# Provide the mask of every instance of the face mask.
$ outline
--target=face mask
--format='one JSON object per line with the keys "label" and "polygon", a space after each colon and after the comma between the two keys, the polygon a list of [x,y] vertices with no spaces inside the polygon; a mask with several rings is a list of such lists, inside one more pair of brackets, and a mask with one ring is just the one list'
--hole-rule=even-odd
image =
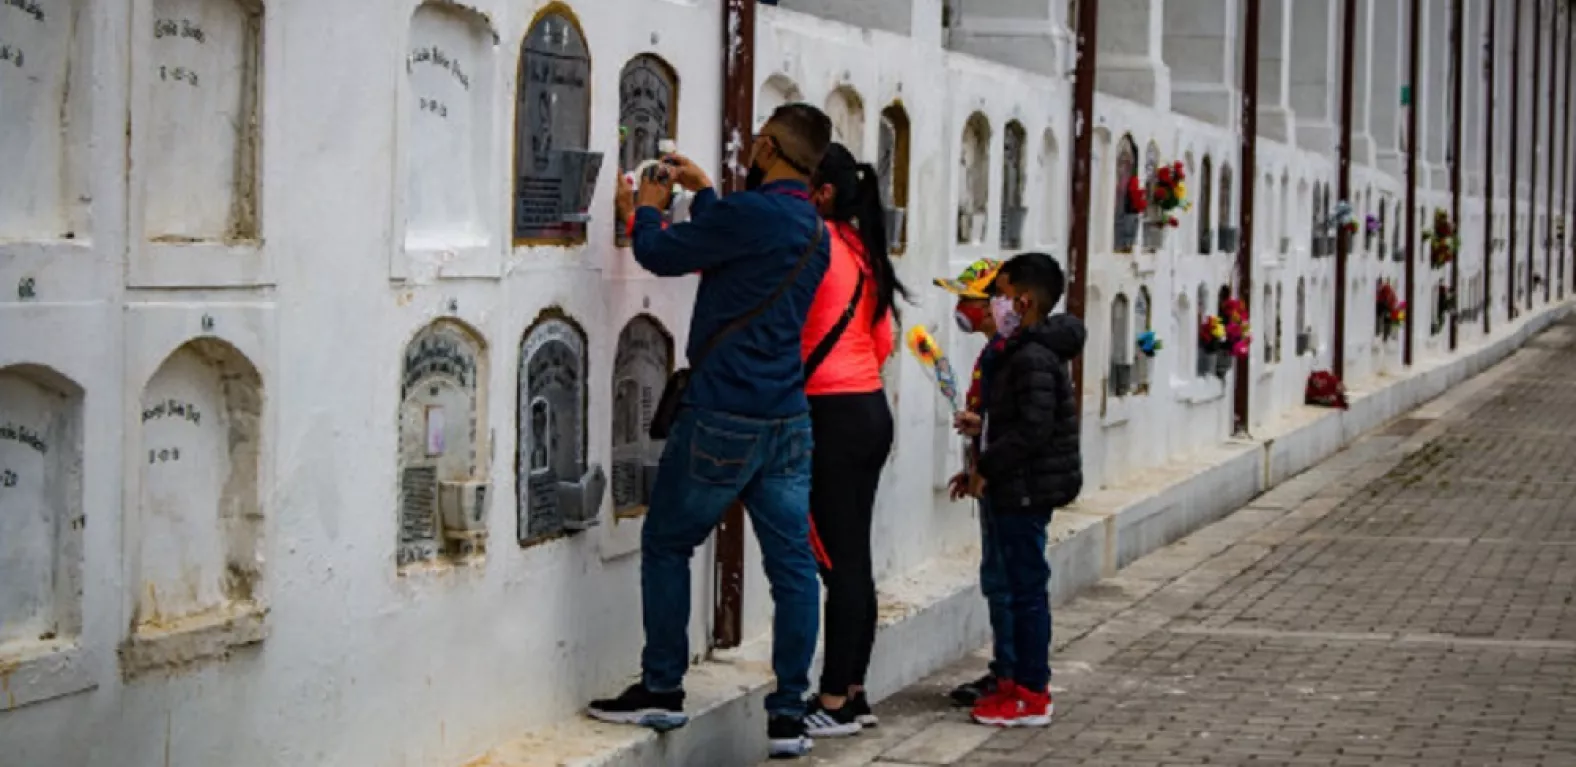
{"label": "face mask", "polygon": [[1021,321],[1021,316],[1014,306],[1013,299],[1006,296],[995,296],[990,303],[993,316],[996,322],[998,334],[1004,336],[1010,336],[1017,330]]}
{"label": "face mask", "polygon": [[744,184],[745,190],[750,191],[756,190],[764,183],[765,171],[760,166],[752,164],[747,172]]}

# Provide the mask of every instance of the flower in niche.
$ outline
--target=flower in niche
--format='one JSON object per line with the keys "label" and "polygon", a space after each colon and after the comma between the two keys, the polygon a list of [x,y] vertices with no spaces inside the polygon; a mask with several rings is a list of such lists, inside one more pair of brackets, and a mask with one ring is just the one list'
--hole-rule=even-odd
{"label": "flower in niche", "polygon": [[1137,338],[1139,351],[1149,357],[1154,357],[1156,352],[1163,349],[1163,342],[1158,338],[1153,330],[1146,330],[1139,334]]}

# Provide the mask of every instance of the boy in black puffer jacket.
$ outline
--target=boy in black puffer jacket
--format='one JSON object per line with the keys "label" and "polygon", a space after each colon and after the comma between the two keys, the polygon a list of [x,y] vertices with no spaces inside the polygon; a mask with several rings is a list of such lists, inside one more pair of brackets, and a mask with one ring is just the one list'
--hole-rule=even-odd
{"label": "boy in black puffer jacket", "polygon": [[1083,322],[1068,314],[1049,314],[1064,292],[1065,280],[1061,269],[1049,255],[1027,252],[1005,263],[998,276],[998,326],[1017,324],[1004,347],[985,374],[991,378],[976,476],[971,479],[971,494],[988,499],[988,523],[996,526],[995,545],[1000,546],[1010,588],[1016,662],[1012,680],[976,704],[972,715],[979,723],[1003,726],[1044,726],[1050,722],[1052,704],[1049,692],[1050,619],[1048,593],[1050,570],[1046,554],[1047,530],[1053,510],[1075,501],[1082,488],[1078,406],[1068,365],[1081,351],[1087,334]]}

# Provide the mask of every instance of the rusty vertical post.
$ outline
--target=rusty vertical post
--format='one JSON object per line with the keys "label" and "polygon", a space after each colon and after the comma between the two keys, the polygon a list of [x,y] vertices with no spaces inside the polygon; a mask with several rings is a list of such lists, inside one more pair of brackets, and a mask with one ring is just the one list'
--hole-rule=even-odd
{"label": "rusty vertical post", "polygon": [[1483,218],[1485,231],[1482,266],[1483,270],[1483,331],[1486,336],[1492,330],[1492,255],[1494,248],[1494,210],[1495,148],[1494,139],[1495,112],[1494,105],[1496,72],[1495,61],[1496,54],[1497,10],[1494,0],[1486,0],[1487,16],[1485,53],[1487,82],[1485,100],[1483,105],[1486,136],[1484,150],[1485,165],[1484,194],[1485,213]]}
{"label": "rusty vertical post", "polygon": [[1529,98],[1531,106],[1531,136],[1528,146],[1530,152],[1529,165],[1528,227],[1527,238],[1526,261],[1528,267],[1525,308],[1531,310],[1534,302],[1534,269],[1539,229],[1537,208],[1538,176],[1537,162],[1538,158],[1539,119],[1540,109],[1539,94],[1542,71],[1542,46],[1543,32],[1541,28],[1542,0],[1532,0],[1531,32],[1533,37],[1532,70]]}
{"label": "rusty vertical post", "polygon": [[[1571,6],[1567,2],[1565,18],[1566,41],[1565,48],[1565,71],[1564,114],[1561,144],[1561,206],[1567,210],[1572,210],[1569,184],[1571,160],[1570,130],[1571,126],[1571,87],[1573,47],[1572,31],[1576,24],[1576,17],[1572,16]],[[1564,300],[1566,268],[1572,234],[1572,217],[1563,215],[1564,223],[1563,237],[1560,246],[1558,272],[1558,298]]]}
{"label": "rusty vertical post", "polygon": [[[1463,111],[1464,29],[1464,0],[1453,0],[1451,40],[1452,49],[1451,94],[1449,99],[1451,123],[1450,173],[1452,218],[1458,238],[1463,227],[1462,210],[1462,145],[1465,116]],[[1450,287],[1458,303],[1460,299],[1459,282],[1460,252],[1458,247],[1450,265]],[[1457,350],[1459,334],[1457,318],[1459,310],[1452,310],[1449,317],[1448,336],[1449,350]]]}
{"label": "rusty vertical post", "polygon": [[1545,259],[1545,267],[1543,273],[1543,288],[1545,304],[1551,300],[1553,279],[1552,258],[1556,212],[1554,205],[1557,148],[1556,139],[1556,114],[1559,80],[1558,74],[1559,50],[1557,39],[1559,13],[1556,2],[1551,2],[1549,8],[1549,48],[1548,137],[1548,170],[1545,181],[1546,190],[1545,221],[1543,244]]}
{"label": "rusty vertical post", "polygon": [[[1245,18],[1241,33],[1244,37],[1240,105],[1239,133],[1241,180],[1239,187],[1239,238],[1236,260],[1238,297],[1253,315],[1254,286],[1252,270],[1254,245],[1255,188],[1258,181],[1256,170],[1257,102],[1259,63],[1260,0],[1245,0]],[[1249,432],[1251,377],[1250,368],[1253,354],[1235,366],[1233,406],[1233,426],[1235,434],[1244,435]],[[1264,343],[1272,343],[1268,335],[1262,335]],[[1273,328],[1275,324],[1266,319],[1265,327]],[[1264,306],[1263,311],[1273,311],[1272,307]]]}
{"label": "rusty vertical post", "polygon": [[1509,145],[1510,149],[1507,192],[1509,196],[1507,235],[1507,320],[1514,320],[1519,314],[1515,296],[1516,288],[1516,252],[1518,227],[1519,190],[1518,183],[1519,167],[1520,87],[1521,61],[1520,52],[1522,24],[1521,19],[1522,0],[1512,0],[1513,14],[1513,23],[1511,31],[1511,109]]}
{"label": "rusty vertical post", "polygon": [[[756,0],[724,0],[721,29],[723,56],[723,102],[720,176],[723,194],[743,190],[748,158],[740,155],[748,151],[752,138],[754,103],[754,63]],[[716,533],[714,568],[713,646],[717,648],[737,647],[742,640],[745,543],[744,534],[745,518],[743,505],[736,500],[726,512]]]}
{"label": "rusty vertical post", "polygon": [[[1350,177],[1353,107],[1354,49],[1357,0],[1344,0],[1343,5],[1340,123],[1340,137],[1338,163],[1338,196],[1341,201],[1351,204]],[[1341,228],[1336,238],[1335,320],[1334,337],[1334,374],[1338,378],[1345,380],[1345,361],[1347,293],[1347,261],[1350,250],[1350,234]]]}
{"label": "rusty vertical post", "polygon": [[1418,246],[1417,195],[1418,117],[1421,101],[1421,0],[1410,0],[1408,77],[1410,90],[1410,103],[1407,110],[1406,125],[1405,262],[1404,266],[1405,298],[1409,320],[1403,327],[1403,363],[1409,367],[1414,361],[1414,329],[1417,317],[1416,263],[1420,255]]}
{"label": "rusty vertical post", "polygon": [[[1077,3],[1076,35],[1077,57],[1072,121],[1073,139],[1073,153],[1071,173],[1071,223],[1067,261],[1068,285],[1066,304],[1068,313],[1085,320],[1086,305],[1091,184],[1092,131],[1098,24],[1098,10],[1096,0],[1084,0]],[[1073,362],[1072,381],[1079,414],[1082,415],[1083,371],[1084,355],[1078,355]]]}

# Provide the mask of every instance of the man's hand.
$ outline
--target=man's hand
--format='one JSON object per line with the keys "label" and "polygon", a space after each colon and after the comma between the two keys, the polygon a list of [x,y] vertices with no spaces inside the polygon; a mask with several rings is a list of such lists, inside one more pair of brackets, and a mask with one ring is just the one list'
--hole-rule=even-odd
{"label": "man's hand", "polygon": [[987,482],[978,472],[970,474],[969,480],[968,495],[977,499],[983,499]]}
{"label": "man's hand", "polygon": [[955,412],[953,426],[960,434],[970,437],[976,437],[980,435],[982,428],[982,419],[979,414],[968,411]]}
{"label": "man's hand", "polygon": [[960,500],[968,494],[969,475],[968,472],[959,472],[949,479],[948,483],[950,500],[955,502]]}
{"label": "man's hand", "polygon": [[661,172],[663,168],[659,166],[650,169],[658,172],[643,175],[639,182],[639,188],[636,194],[636,203],[638,207],[652,207],[662,210],[666,210],[670,204],[672,194],[670,176]]}
{"label": "man's hand", "polygon": [[621,231],[627,226],[630,218],[633,214],[635,209],[634,196],[634,189],[624,174],[619,174],[616,181],[615,204],[615,216],[617,220],[617,224]]}
{"label": "man's hand", "polygon": [[663,157],[662,161],[668,171],[670,180],[690,192],[694,193],[713,186],[712,182],[704,171],[690,159],[680,154],[675,153]]}

